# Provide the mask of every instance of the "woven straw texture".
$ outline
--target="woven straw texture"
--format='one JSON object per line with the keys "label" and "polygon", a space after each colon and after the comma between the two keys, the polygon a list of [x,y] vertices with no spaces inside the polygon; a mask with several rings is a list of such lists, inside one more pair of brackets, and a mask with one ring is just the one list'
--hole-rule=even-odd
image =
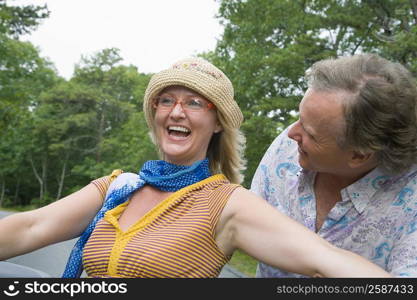
{"label": "woven straw texture", "polygon": [[153,128],[153,114],[152,101],[165,87],[176,85],[184,86],[197,92],[213,103],[228,125],[234,128],[239,128],[243,120],[243,115],[234,98],[234,92],[232,84],[224,73],[206,60],[199,58],[189,58],[178,61],[171,67],[156,74],[151,79],[145,93],[143,108],[148,126]]}

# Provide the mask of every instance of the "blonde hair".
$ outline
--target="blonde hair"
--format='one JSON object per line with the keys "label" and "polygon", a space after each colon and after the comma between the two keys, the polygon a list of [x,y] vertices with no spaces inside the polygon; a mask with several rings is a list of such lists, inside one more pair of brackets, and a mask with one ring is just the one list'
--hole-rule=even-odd
{"label": "blonde hair", "polygon": [[222,118],[221,114],[217,114],[220,123],[223,129],[222,131],[213,135],[209,144],[207,152],[207,156],[210,162],[210,169],[213,174],[222,173],[233,183],[240,183],[243,181],[244,177],[242,173],[246,167],[246,161],[244,158],[244,152],[246,144],[246,139],[240,129],[231,127],[226,124]]}

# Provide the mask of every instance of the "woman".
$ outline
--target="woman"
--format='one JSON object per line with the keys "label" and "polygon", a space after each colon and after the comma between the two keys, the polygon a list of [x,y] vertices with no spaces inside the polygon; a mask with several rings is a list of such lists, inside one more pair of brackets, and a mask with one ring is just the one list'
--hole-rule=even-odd
{"label": "woman", "polygon": [[[242,158],[244,141],[239,129],[243,116],[233,97],[233,87],[229,80],[219,69],[202,59],[193,58],[181,61],[152,77],[145,94],[144,111],[152,137],[163,160],[146,162],[139,174],[123,173],[110,183],[110,177],[99,178],[77,192],[47,206],[31,212],[25,212],[0,220],[0,259],[18,255],[46,245],[79,236],[84,230],[72,253],[63,277],[79,277],[81,261],[89,277],[216,277],[236,249],[241,249],[250,255],[268,264],[293,272],[313,276],[336,277],[386,277],[388,273],[357,255],[334,247],[299,224],[278,212],[261,199],[239,185],[244,162]],[[13,236],[6,233],[15,232]]]}

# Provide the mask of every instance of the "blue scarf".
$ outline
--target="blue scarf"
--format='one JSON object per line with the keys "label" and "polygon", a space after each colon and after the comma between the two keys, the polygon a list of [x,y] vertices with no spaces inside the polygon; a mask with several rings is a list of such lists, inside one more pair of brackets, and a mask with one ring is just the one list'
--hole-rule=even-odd
{"label": "blue scarf", "polygon": [[64,272],[62,278],[75,278],[80,277],[82,270],[82,257],[83,249],[86,243],[98,221],[102,219],[106,211],[112,209],[128,200],[133,192],[141,188],[146,184],[148,184],[162,191],[174,192],[192,184],[196,183],[211,176],[210,172],[208,159],[198,161],[190,166],[182,166],[176,165],[160,160],[155,160],[146,162],[138,174],[126,173],[119,175],[115,182],[116,186],[107,194],[102,207],[93,220],[82,234],[72,250]]}

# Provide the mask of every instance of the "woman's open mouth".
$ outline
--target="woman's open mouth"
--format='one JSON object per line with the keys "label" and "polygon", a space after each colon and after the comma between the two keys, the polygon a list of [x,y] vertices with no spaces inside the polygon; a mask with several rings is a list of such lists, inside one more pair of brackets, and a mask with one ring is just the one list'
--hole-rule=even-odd
{"label": "woman's open mouth", "polygon": [[168,126],[167,130],[170,137],[179,138],[184,138],[188,137],[191,133],[191,130],[185,127],[181,126]]}

